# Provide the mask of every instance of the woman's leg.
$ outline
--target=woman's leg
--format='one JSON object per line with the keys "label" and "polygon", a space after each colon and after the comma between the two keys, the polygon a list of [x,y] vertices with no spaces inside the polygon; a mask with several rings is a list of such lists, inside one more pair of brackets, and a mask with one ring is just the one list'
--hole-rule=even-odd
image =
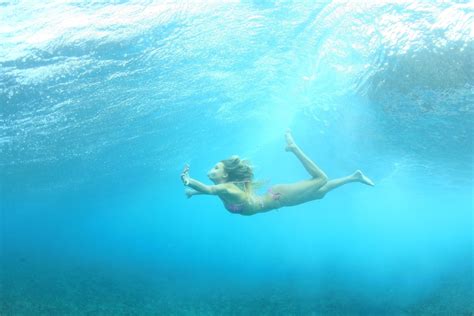
{"label": "woman's leg", "polygon": [[[265,205],[269,205],[265,211],[276,208],[287,206],[292,206],[323,198],[328,192],[342,185],[352,182],[359,182],[373,186],[373,182],[360,171],[358,170],[351,175],[344,178],[329,180],[326,174],[313,162],[307,157],[295,143],[288,129],[285,136],[287,143],[286,150],[294,153],[302,163],[306,170],[310,173],[313,178],[308,180],[304,180],[296,183],[284,184],[277,184],[272,187],[272,193],[265,194]],[[277,192],[278,197],[274,196]]]}
{"label": "woman's leg", "polygon": [[277,184],[272,187],[273,193],[279,193],[278,201],[273,201],[271,193],[265,196],[266,204],[271,205],[271,208],[276,208],[286,206],[292,206],[308,202],[314,200],[321,199],[330,191],[345,184],[353,182],[358,182],[373,186],[373,182],[360,171],[358,170],[351,175],[346,177],[331,180],[321,183],[321,179],[314,178],[309,180],[304,180],[296,183],[284,184]]}
{"label": "woman's leg", "polygon": [[337,179],[333,179],[328,181],[327,182],[323,187],[321,187],[320,191],[323,195],[334,189],[348,183],[354,182],[358,182],[372,186],[374,186],[374,183],[359,170],[356,170],[352,175]]}
{"label": "woman's leg", "polygon": [[288,129],[285,134],[287,145],[285,149],[287,151],[293,152],[303,165],[304,167],[313,178],[314,179],[320,179],[323,181],[327,181],[328,177],[313,161],[309,159],[295,143],[290,130]]}

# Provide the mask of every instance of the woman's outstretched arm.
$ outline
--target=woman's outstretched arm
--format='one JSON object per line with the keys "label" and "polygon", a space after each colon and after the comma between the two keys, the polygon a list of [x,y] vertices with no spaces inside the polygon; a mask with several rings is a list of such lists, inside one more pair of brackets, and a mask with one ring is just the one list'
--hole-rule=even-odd
{"label": "woman's outstretched arm", "polygon": [[190,198],[195,195],[202,195],[203,193],[190,188],[186,188],[185,191],[185,196],[186,194],[187,198]]}
{"label": "woman's outstretched arm", "polygon": [[182,179],[184,185],[189,187],[193,189],[202,194],[218,195],[225,194],[226,194],[228,190],[228,186],[226,184],[208,185],[205,184],[199,181],[194,179],[189,176],[189,166],[186,165],[182,173],[181,174],[181,181]]}
{"label": "woman's outstretched arm", "polygon": [[193,189],[202,194],[219,195],[227,193],[228,186],[226,184],[208,185],[205,184],[197,180],[190,178],[188,178],[188,182],[187,186]]}

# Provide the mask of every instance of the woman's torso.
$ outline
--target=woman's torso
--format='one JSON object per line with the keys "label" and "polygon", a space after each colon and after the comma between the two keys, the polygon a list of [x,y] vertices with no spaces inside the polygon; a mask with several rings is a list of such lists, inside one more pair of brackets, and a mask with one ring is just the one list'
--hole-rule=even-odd
{"label": "woman's torso", "polygon": [[280,206],[277,200],[275,200],[274,195],[269,193],[262,195],[258,195],[253,192],[246,193],[242,186],[237,183],[230,183],[228,193],[225,197],[219,196],[223,202],[227,210],[232,213],[238,213],[244,215],[249,215],[277,208]]}

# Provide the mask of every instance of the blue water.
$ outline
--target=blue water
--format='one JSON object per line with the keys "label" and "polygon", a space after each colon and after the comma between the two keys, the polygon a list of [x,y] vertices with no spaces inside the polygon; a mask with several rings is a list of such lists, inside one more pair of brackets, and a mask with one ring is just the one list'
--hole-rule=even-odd
{"label": "blue water", "polygon": [[[226,2],[74,2],[0,1],[0,150],[1,182],[0,315],[470,315],[473,311],[473,162],[474,70],[473,4],[467,1],[417,2],[230,1]],[[252,160],[257,179],[267,181],[267,186],[309,178],[297,158],[284,151],[284,130],[291,127],[297,144],[332,178],[345,176],[360,168],[376,182],[375,188],[353,183],[334,190],[321,200],[248,217],[228,213],[217,198],[205,195],[186,199],[179,176],[185,162],[191,165],[191,176],[207,183],[206,171],[220,160],[235,154]]]}

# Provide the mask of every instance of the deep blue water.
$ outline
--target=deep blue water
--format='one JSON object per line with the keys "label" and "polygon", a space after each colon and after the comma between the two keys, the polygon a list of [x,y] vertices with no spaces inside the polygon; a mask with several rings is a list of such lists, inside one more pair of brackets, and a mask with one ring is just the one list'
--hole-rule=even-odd
{"label": "deep blue water", "polygon": [[[1,182],[0,315],[470,315],[473,311],[473,160],[474,67],[473,4],[467,1],[419,2],[374,1],[369,3],[308,1],[150,2],[72,2],[0,1],[0,150]],[[186,199],[179,176],[185,162],[191,165],[191,176],[207,183],[206,171],[220,160],[236,154],[252,160],[257,179],[266,180],[268,186],[309,178],[298,159],[284,151],[284,130],[291,127],[297,144],[332,178],[345,176],[360,168],[376,182],[375,188],[353,183],[335,190],[319,201],[248,217],[228,213],[217,198],[205,195]]]}

